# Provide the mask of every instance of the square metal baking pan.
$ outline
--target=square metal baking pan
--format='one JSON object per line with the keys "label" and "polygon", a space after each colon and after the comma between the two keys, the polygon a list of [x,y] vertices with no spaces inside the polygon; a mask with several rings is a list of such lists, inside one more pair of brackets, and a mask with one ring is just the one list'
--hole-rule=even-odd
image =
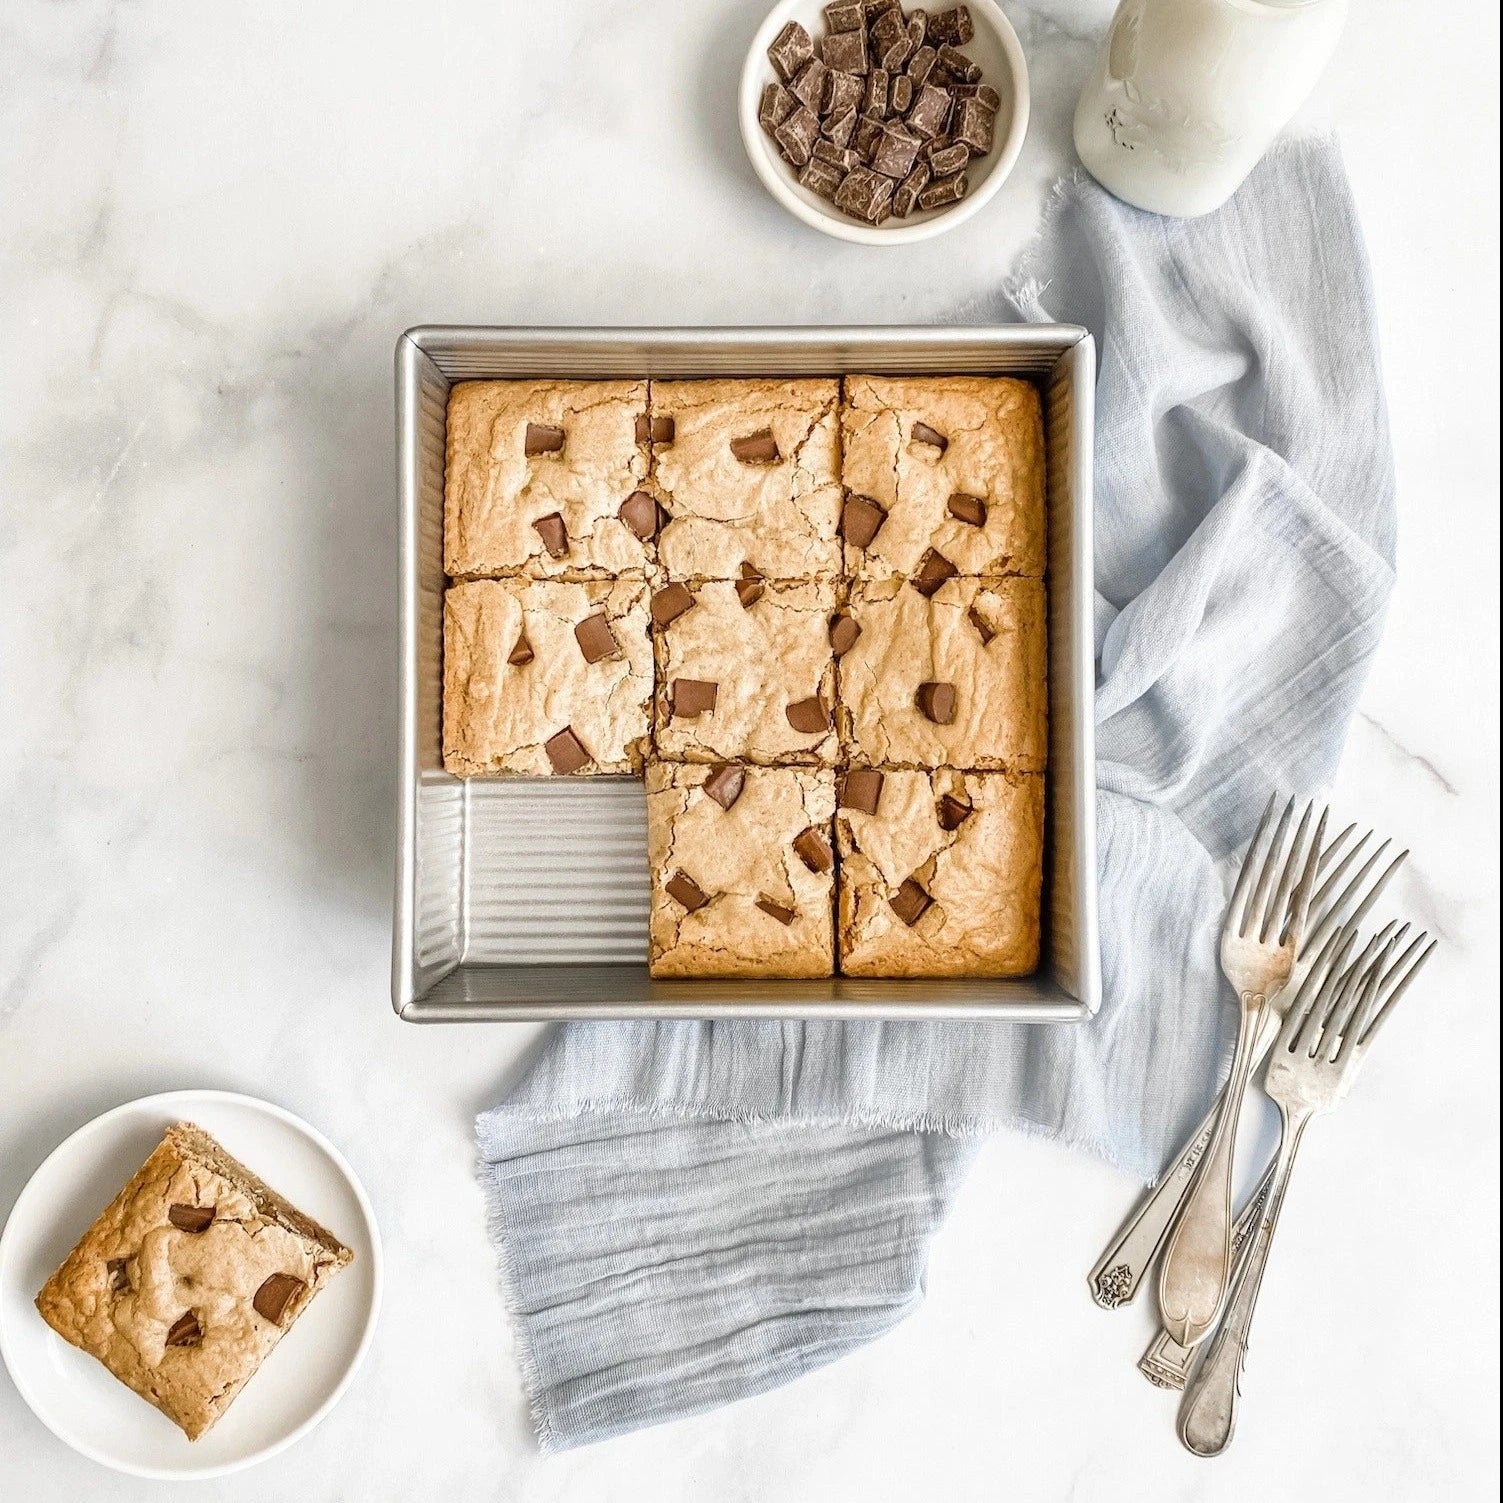
{"label": "square metal baking pan", "polygon": [[[397,462],[400,515],[401,665],[400,813],[394,913],[393,1002],[400,1017],[414,1021],[745,1017],[1069,1021],[1092,1016],[1100,1000],[1095,835],[1092,483],[1094,345],[1084,328],[1013,324],[983,328],[891,327],[643,329],[411,328],[396,349]],[[1046,786],[1044,957],[1036,975],[1018,979],[653,980],[647,970],[648,875],[645,798],[641,781],[625,777],[459,780],[444,773],[441,755],[443,525],[446,401],[451,383],[468,379],[845,375],[854,373],[1007,374],[1033,378],[1043,393],[1048,457],[1050,774]]]}

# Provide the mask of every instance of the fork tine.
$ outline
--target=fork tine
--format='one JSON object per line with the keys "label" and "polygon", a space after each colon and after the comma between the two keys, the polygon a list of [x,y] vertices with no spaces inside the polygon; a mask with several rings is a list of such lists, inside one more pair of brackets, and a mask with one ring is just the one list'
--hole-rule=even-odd
{"label": "fork tine", "polygon": [[1356,959],[1340,972],[1337,982],[1323,987],[1317,1006],[1313,1008],[1295,1043],[1296,1051],[1313,1056],[1319,1048],[1318,1041],[1341,1010],[1349,996],[1355,991],[1370,965],[1375,954],[1392,933],[1395,925],[1391,923],[1371,938]]}
{"label": "fork tine", "polygon": [[[1361,889],[1369,874],[1391,844],[1386,838],[1358,872],[1324,912],[1321,922],[1317,926],[1311,938],[1319,938],[1326,927],[1341,920],[1347,905]],[[1345,920],[1360,922],[1373,907],[1409,854],[1407,849],[1393,858],[1375,880],[1355,910]]]}
{"label": "fork tine", "polygon": [[1294,885],[1296,871],[1300,869],[1304,859],[1304,845],[1314,805],[1312,800],[1307,802],[1291,843],[1285,853],[1279,876],[1263,912],[1259,929],[1259,940],[1266,944],[1272,938],[1281,941],[1290,893]]}
{"label": "fork tine", "polygon": [[1256,853],[1274,807],[1278,795],[1274,792],[1269,798],[1254,834],[1244,854],[1234,889],[1227,908],[1227,928],[1235,933],[1241,931],[1245,897],[1252,881]]}
{"label": "fork tine", "polygon": [[1362,975],[1361,982],[1346,999],[1340,1013],[1331,1019],[1322,1038],[1318,1052],[1333,1064],[1349,1046],[1354,1047],[1358,1033],[1352,1023],[1361,1013],[1370,1012],[1370,1005],[1377,994],[1391,954],[1409,928],[1408,924],[1392,935]]}
{"label": "fork tine", "polygon": [[1319,855],[1329,812],[1328,808],[1322,811],[1307,854],[1303,873],[1294,892],[1284,932],[1297,951],[1302,940],[1308,916],[1309,905],[1319,867]]}
{"label": "fork tine", "polygon": [[[1389,988],[1376,1013],[1371,1019],[1364,1018],[1356,1035],[1358,1044],[1364,1046],[1369,1044],[1434,951],[1438,941],[1430,940],[1427,946],[1409,966],[1408,970]],[[1386,982],[1399,970],[1418,945],[1423,944],[1429,936],[1423,932],[1411,945],[1390,970]]]}
{"label": "fork tine", "polygon": [[1370,830],[1363,834],[1361,838],[1345,856],[1336,868],[1325,877],[1316,893],[1312,906],[1318,911],[1323,912],[1333,890],[1358,859],[1373,837],[1374,832]]}
{"label": "fork tine", "polygon": [[1291,795],[1276,826],[1263,860],[1256,884],[1244,911],[1240,931],[1241,937],[1248,938],[1250,925],[1257,926],[1267,898],[1268,890],[1274,879],[1288,826],[1292,816],[1295,800]]}
{"label": "fork tine", "polygon": [[[1335,860],[1356,828],[1354,821],[1332,839],[1320,853],[1320,868],[1323,873]],[[1363,836],[1364,840],[1369,837]]]}
{"label": "fork tine", "polygon": [[1278,1040],[1281,1045],[1291,1044],[1301,1025],[1335,975],[1339,975],[1358,936],[1356,925],[1349,925],[1331,936],[1305,975],[1294,997],[1285,1011],[1285,1020]]}
{"label": "fork tine", "polygon": [[[1339,1001],[1355,967],[1346,967],[1333,963],[1307,1002],[1300,1006],[1290,1006],[1277,1045],[1295,1054],[1307,1053],[1324,1020]],[[1348,943],[1341,948],[1343,956],[1351,947]]]}

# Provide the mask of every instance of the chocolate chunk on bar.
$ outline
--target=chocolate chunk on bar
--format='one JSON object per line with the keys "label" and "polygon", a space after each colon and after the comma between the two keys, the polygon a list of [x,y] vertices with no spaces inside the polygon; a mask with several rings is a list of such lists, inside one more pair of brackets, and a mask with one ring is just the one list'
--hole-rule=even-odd
{"label": "chocolate chunk on bar", "polygon": [[709,899],[699,886],[683,870],[677,870],[665,885],[665,890],[689,912],[694,912],[707,905]]}
{"label": "chocolate chunk on bar", "polygon": [[800,106],[774,131],[774,138],[780,146],[785,157],[795,166],[802,168],[810,160],[813,143],[819,136],[819,120],[812,110]]}
{"label": "chocolate chunk on bar", "polygon": [[894,184],[891,178],[865,167],[858,167],[847,174],[835,196],[836,205],[856,217],[871,222],[878,222],[890,208]]}
{"label": "chocolate chunk on bar", "polygon": [[790,82],[813,56],[813,43],[807,31],[797,21],[788,21],[768,49],[768,57],[783,83]]}
{"label": "chocolate chunk on bar", "polygon": [[947,504],[948,513],[963,523],[980,528],[985,526],[988,518],[988,509],[985,501],[978,497],[958,492],[951,495]]}
{"label": "chocolate chunk on bar", "polygon": [[537,424],[528,422],[524,432],[524,456],[529,457],[536,457],[547,454],[556,454],[563,450],[566,438],[565,430],[557,425]]}
{"label": "chocolate chunk on bar", "polygon": [[755,907],[785,926],[791,926],[797,916],[795,909],[779,903],[766,895],[761,895],[755,901]]}
{"label": "chocolate chunk on bar", "polygon": [[519,633],[507,660],[511,666],[524,666],[534,660],[535,654],[524,630]]}
{"label": "chocolate chunk on bar", "polygon": [[937,550],[930,548],[921,558],[918,570],[910,582],[916,590],[927,598],[932,597],[946,581],[957,573],[955,565]]}
{"label": "chocolate chunk on bar", "polygon": [[919,206],[926,209],[941,207],[957,202],[965,197],[969,187],[967,175],[963,172],[934,182],[919,195]]}
{"label": "chocolate chunk on bar", "polygon": [[729,811],[743,792],[745,781],[745,769],[737,763],[719,765],[706,778],[702,786],[703,791],[725,810]]}
{"label": "chocolate chunk on bar", "polygon": [[763,429],[751,434],[731,441],[730,448],[734,457],[743,463],[752,464],[776,464],[782,459],[775,437],[770,429]]}
{"label": "chocolate chunk on bar", "polygon": [[844,175],[842,169],[824,160],[812,159],[801,169],[798,180],[800,185],[821,197],[833,200]]}
{"label": "chocolate chunk on bar", "polygon": [[966,167],[971,154],[969,148],[962,142],[956,141],[930,154],[927,162],[934,177],[948,177],[961,171]]}
{"label": "chocolate chunk on bar", "polygon": [[570,551],[566,525],[560,513],[555,512],[535,520],[532,525],[538,533],[551,557],[558,559],[566,557]]}
{"label": "chocolate chunk on bar", "polygon": [[861,0],[834,0],[835,2],[824,6],[824,14],[827,25],[832,32],[843,32],[865,30],[865,8]]}
{"label": "chocolate chunk on bar", "polygon": [[837,795],[839,807],[853,809],[868,815],[875,815],[878,809],[886,775],[876,769],[864,768],[852,768],[839,780]]}
{"label": "chocolate chunk on bar", "polygon": [[936,42],[959,47],[968,43],[974,38],[974,25],[967,6],[962,5],[929,16],[928,36]]}
{"label": "chocolate chunk on bar", "polygon": [[787,705],[785,712],[789,725],[800,734],[821,735],[829,730],[829,713],[821,699],[817,695]]}
{"label": "chocolate chunk on bar", "polygon": [[977,632],[984,646],[990,643],[996,637],[997,632],[985,618],[980,611],[973,606],[968,613],[968,620]]}
{"label": "chocolate chunk on bar", "polygon": [[934,724],[947,725],[954,723],[957,705],[957,694],[953,684],[941,681],[930,681],[921,684],[916,692],[916,704],[922,714]]}
{"label": "chocolate chunk on bar", "polygon": [[865,96],[865,84],[861,78],[849,73],[831,70],[827,75],[826,84],[819,113],[827,120],[843,116],[847,111],[860,108]]}
{"label": "chocolate chunk on bar", "polygon": [[695,605],[695,598],[691,590],[681,582],[674,582],[655,592],[651,598],[649,608],[653,621],[660,627],[665,627],[684,614]]}
{"label": "chocolate chunk on bar", "polygon": [[826,67],[850,74],[863,74],[868,70],[867,35],[863,29],[832,33],[824,37],[821,47],[821,58]]}
{"label": "chocolate chunk on bar", "polygon": [[[793,112],[798,103],[777,81],[770,81],[764,86],[759,105],[759,118],[762,128],[772,135],[778,126]],[[638,442],[644,441],[651,434],[644,434],[640,422],[638,428]]]}
{"label": "chocolate chunk on bar", "polygon": [[764,596],[766,587],[764,578],[756,568],[748,562],[743,562],[740,567],[740,577],[735,584],[736,594],[742,607],[747,610]]}
{"label": "chocolate chunk on bar", "polygon": [[903,179],[911,169],[917,157],[922,141],[899,124],[889,124],[883,128],[875,146],[870,165],[875,171],[895,180]]}
{"label": "chocolate chunk on bar", "polygon": [[278,1272],[267,1277],[258,1288],[251,1302],[255,1312],[275,1326],[280,1327],[291,1303],[309,1287],[303,1280],[291,1274]]}
{"label": "chocolate chunk on bar", "polygon": [[203,1233],[213,1224],[215,1217],[215,1208],[175,1203],[168,1208],[168,1219],[172,1226],[189,1233]]}
{"label": "chocolate chunk on bar", "polygon": [[647,541],[655,536],[661,524],[660,509],[656,500],[649,492],[638,490],[629,495],[618,510],[618,517],[629,530],[642,541]]}
{"label": "chocolate chunk on bar", "polygon": [[714,711],[718,696],[718,682],[681,678],[673,681],[670,690],[671,714],[679,718],[696,718],[702,713]]}
{"label": "chocolate chunk on bar", "polygon": [[592,758],[570,726],[565,728],[546,741],[544,749],[555,773],[565,775],[577,772],[591,762]]}
{"label": "chocolate chunk on bar", "polygon": [[957,143],[964,144],[974,155],[982,155],[991,150],[994,136],[995,112],[989,109],[978,99],[962,99],[957,103],[953,134]]}
{"label": "chocolate chunk on bar", "polygon": [[598,662],[617,654],[620,648],[605,613],[596,613],[586,618],[575,626],[574,633],[582,655],[588,663]]}
{"label": "chocolate chunk on bar", "polygon": [[905,924],[912,927],[933,903],[931,897],[916,880],[910,877],[901,884],[898,890],[889,900],[894,911]]}
{"label": "chocolate chunk on bar", "polygon": [[795,837],[792,843],[793,850],[808,869],[815,872],[825,872],[830,870],[834,865],[833,855],[827,839],[817,828],[810,826]]}
{"label": "chocolate chunk on bar", "polygon": [[905,120],[910,130],[926,138],[937,136],[944,130],[951,110],[951,97],[947,91],[931,83],[926,83],[919,91]]}
{"label": "chocolate chunk on bar", "polygon": [[924,422],[914,422],[911,429],[910,439],[912,443],[922,444],[933,448],[942,453],[948,448],[948,440],[945,435]]}
{"label": "chocolate chunk on bar", "polygon": [[861,627],[849,613],[843,611],[837,613],[831,620],[829,628],[829,638],[832,651],[837,658],[842,656],[854,646],[861,633]]}
{"label": "chocolate chunk on bar", "polygon": [[842,511],[841,526],[842,538],[851,546],[864,549],[868,547],[887,518],[887,512],[875,501],[865,496],[853,495],[847,498]]}
{"label": "chocolate chunk on bar", "polygon": [[165,1338],[165,1345],[169,1347],[189,1347],[197,1345],[202,1340],[202,1330],[196,1313],[190,1310],[178,1318],[169,1329]]}
{"label": "chocolate chunk on bar", "polygon": [[952,832],[960,827],[974,812],[970,805],[948,794],[943,794],[938,801],[936,811],[938,824],[945,832]]}

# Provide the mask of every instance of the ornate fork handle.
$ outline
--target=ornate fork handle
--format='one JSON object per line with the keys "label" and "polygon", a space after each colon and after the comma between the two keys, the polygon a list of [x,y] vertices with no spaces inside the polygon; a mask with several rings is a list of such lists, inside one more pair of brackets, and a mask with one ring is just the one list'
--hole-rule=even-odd
{"label": "ornate fork handle", "polygon": [[1224,1320],[1200,1366],[1188,1384],[1179,1410],[1178,1431],[1183,1445],[1194,1454],[1207,1457],[1219,1455],[1233,1439],[1240,1388],[1240,1376],[1247,1349],[1249,1331],[1274,1234],[1301,1140],[1312,1114],[1293,1116],[1284,1112],[1281,1141],[1267,1203],[1251,1249],[1231,1292]]}

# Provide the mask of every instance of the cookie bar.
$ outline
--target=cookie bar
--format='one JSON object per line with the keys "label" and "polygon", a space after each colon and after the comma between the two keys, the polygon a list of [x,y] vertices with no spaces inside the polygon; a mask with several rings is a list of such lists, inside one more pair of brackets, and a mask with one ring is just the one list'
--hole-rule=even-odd
{"label": "cookie bar", "polygon": [[840,970],[851,976],[1020,976],[1036,969],[1039,952],[1044,793],[1042,776],[964,772],[944,768],[933,771],[853,769],[841,784],[836,824],[840,862],[838,934]]}
{"label": "cookie bar", "polygon": [[847,569],[856,576],[912,575],[931,548],[949,560],[963,576],[1043,575],[1045,567],[1045,479],[1042,413],[1038,392],[1030,383],[1009,377],[847,377],[842,411],[843,483],[848,493],[842,522]]}
{"label": "cookie bar", "polygon": [[894,579],[854,583],[848,609],[859,634],[839,659],[839,719],[843,743],[853,762],[875,765],[1042,771],[1047,753],[1045,595],[1042,580],[945,578],[938,582],[920,572],[917,581]]}
{"label": "cookie bar", "polygon": [[835,679],[830,635],[837,587],[830,581],[741,581],[671,582],[651,597],[657,667],[655,738],[658,755],[669,759],[706,762],[737,760],[760,764],[832,764],[838,751],[833,719]]}
{"label": "cookie bar", "polygon": [[448,403],[444,543],[445,571],[452,576],[602,577],[645,569],[651,557],[654,518],[640,493],[648,471],[647,433],[637,436],[648,406],[646,381],[487,381],[460,383],[451,389]]}
{"label": "cookie bar", "polygon": [[444,622],[443,756],[446,770],[457,776],[509,773],[629,772],[641,769],[649,739],[653,670],[645,581],[626,578],[604,581],[475,580],[455,585],[446,592]]}
{"label": "cookie bar", "polygon": [[654,976],[829,976],[834,970],[832,816],[834,809],[834,773],[823,769],[757,767],[736,763],[711,766],[652,764],[646,772],[651,875],[650,968]]}
{"label": "cookie bar", "polygon": [[722,380],[651,383],[652,420],[663,437],[653,442],[653,480],[667,514],[658,541],[660,563],[672,578],[740,578],[743,564],[766,578],[833,577],[841,570],[841,546],[838,534],[841,500],[838,457],[838,381],[815,380]]}
{"label": "cookie bar", "polygon": [[314,1297],[354,1255],[329,1232],[303,1215],[224,1151],[210,1135],[189,1123],[176,1124],[36,1296],[36,1306],[47,1323],[66,1340],[98,1359],[115,1377],[153,1404],[195,1441],[216,1422]]}

